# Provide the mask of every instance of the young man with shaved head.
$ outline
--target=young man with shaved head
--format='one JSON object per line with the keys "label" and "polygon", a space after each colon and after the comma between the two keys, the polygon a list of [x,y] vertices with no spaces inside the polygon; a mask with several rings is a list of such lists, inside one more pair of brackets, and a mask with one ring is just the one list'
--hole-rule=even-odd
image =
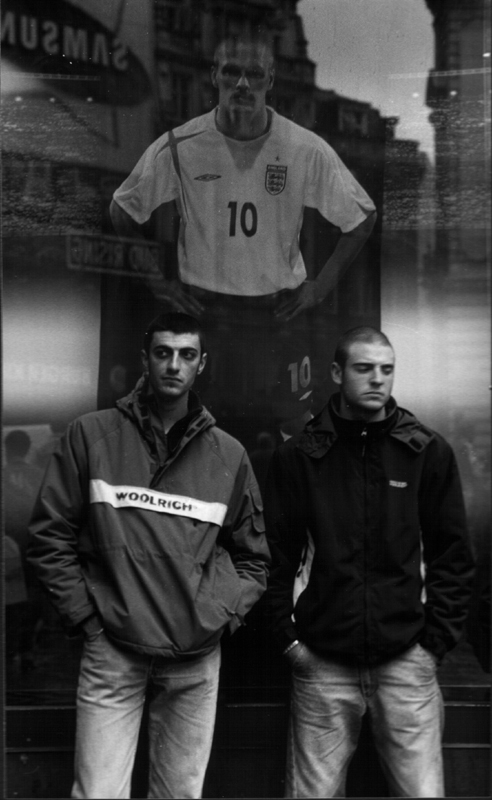
{"label": "young man with shaved head", "polygon": [[145,332],[142,356],[144,374],[133,391],[113,408],[84,415],[70,424],[47,470],[32,521],[29,557],[69,633],[85,635],[77,695],[77,722],[73,798],[129,798],[133,765],[145,698],[149,699],[149,798],[200,798],[213,737],[221,655],[220,640],[225,631],[234,632],[265,589],[270,553],[265,539],[259,490],[243,446],[219,428],[192,390],[195,378],[205,368],[207,354],[199,322],[183,313],[169,313],[154,319]]}
{"label": "young man with shaved head", "polygon": [[286,797],[344,797],[347,767],[356,748],[363,714],[369,714],[373,737],[393,797],[444,797],[442,752],[443,703],[435,672],[444,655],[457,643],[463,630],[473,573],[460,481],[454,454],[445,440],[396,403],[392,396],[396,356],[386,335],[372,327],[360,327],[346,332],[337,345],[331,375],[340,392],[331,397],[326,407],[307,424],[302,434],[281,446],[272,457],[265,496],[267,532],[273,559],[269,596],[275,633],[292,670],[291,714],[288,743]]}
{"label": "young man with shaved head", "polygon": [[[267,37],[245,38],[239,36],[226,39],[217,47],[211,73],[212,82],[218,91],[218,107],[163,135],[147,149],[128,178],[115,193],[110,210],[116,231],[123,236],[139,236],[164,205],[175,201],[180,219],[178,248],[179,280],[170,283],[167,277],[155,288],[181,309],[202,317],[213,336],[220,320],[229,325],[227,337],[218,335],[219,352],[230,336],[249,336],[241,325],[265,332],[255,340],[255,364],[262,364],[264,387],[255,383],[254,395],[276,388],[276,411],[271,412],[285,423],[306,415],[312,389],[306,312],[316,306],[332,291],[367,239],[375,223],[375,205],[329,145],[318,136],[283,117],[268,106],[265,99],[274,82],[275,72],[271,46]],[[299,242],[305,207],[316,209],[341,232],[336,247],[315,279],[309,281]],[[231,402],[242,403],[231,385]],[[226,387],[231,381],[219,380],[217,386]],[[249,402],[243,390],[243,402]]]}

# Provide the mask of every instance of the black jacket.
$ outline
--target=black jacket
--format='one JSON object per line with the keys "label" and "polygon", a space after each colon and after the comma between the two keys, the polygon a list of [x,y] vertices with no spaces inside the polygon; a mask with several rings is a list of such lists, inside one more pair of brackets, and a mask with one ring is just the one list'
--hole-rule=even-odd
{"label": "black jacket", "polygon": [[283,648],[297,638],[322,654],[372,664],[390,659],[418,642],[440,658],[458,642],[465,619],[473,569],[459,475],[453,453],[447,442],[390,399],[385,420],[369,424],[339,417],[339,395],[334,395],[320,414],[308,423],[303,433],[280,446],[272,458],[265,496],[267,532],[273,559],[268,600],[275,632]]}

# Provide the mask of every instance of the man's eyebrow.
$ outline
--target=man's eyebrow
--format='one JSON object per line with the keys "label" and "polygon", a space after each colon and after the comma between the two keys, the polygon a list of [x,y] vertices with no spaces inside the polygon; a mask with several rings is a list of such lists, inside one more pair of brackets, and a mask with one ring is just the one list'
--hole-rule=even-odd
{"label": "man's eyebrow", "polygon": [[160,343],[153,346],[153,350],[164,350],[172,352],[176,350],[181,353],[182,352],[194,352],[198,353],[199,352],[198,348],[192,345],[177,348],[171,347],[173,346],[166,344]]}
{"label": "man's eyebrow", "polygon": [[[244,69],[245,71],[254,70],[259,70],[266,71],[266,67],[260,63],[262,62],[253,62],[255,63],[245,66]],[[230,68],[234,68],[242,71],[243,67],[237,63],[225,61],[222,65],[222,69]]]}
{"label": "man's eyebrow", "polygon": [[394,362],[384,362],[380,364],[379,362],[363,361],[358,361],[353,363],[352,367],[353,366],[378,366],[378,365],[382,367],[393,367],[395,366]]}

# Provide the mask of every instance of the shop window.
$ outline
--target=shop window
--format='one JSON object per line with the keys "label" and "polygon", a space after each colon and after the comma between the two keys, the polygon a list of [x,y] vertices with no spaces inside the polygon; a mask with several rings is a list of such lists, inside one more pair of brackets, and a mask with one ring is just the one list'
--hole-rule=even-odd
{"label": "shop window", "polygon": [[[25,556],[27,522],[46,464],[69,422],[82,413],[110,406],[133,387],[141,373],[139,353],[142,328],[162,306],[158,279],[178,275],[179,200],[161,205],[146,227],[154,259],[150,263],[142,244],[116,238],[108,212],[112,194],[158,134],[171,120],[174,126],[213,106],[208,71],[218,31],[238,31],[245,21],[234,0],[205,4],[171,0],[101,4],[93,0],[84,2],[114,49],[114,64],[81,63],[52,67],[64,26],[98,53],[104,40],[61,13],[81,14],[81,4],[39,3],[50,14],[37,26],[18,10],[16,0],[5,0],[2,21],[3,316],[4,406],[3,452],[5,513],[6,690],[8,705],[23,708],[30,703],[55,707],[74,702],[82,640],[66,638],[59,619],[29,571]],[[327,140],[375,201],[379,217],[373,234],[333,291],[307,318],[307,340],[314,356],[293,358],[284,377],[296,388],[313,377],[313,411],[318,412],[335,387],[326,377],[336,339],[345,329],[366,323],[383,328],[397,353],[396,400],[449,440],[457,456],[477,570],[465,636],[440,667],[439,678],[449,697],[490,697],[490,308],[491,274],[490,233],[490,4],[485,0],[379,0],[359,5],[357,23],[350,4],[339,0],[296,4],[303,26],[294,47],[284,36],[294,4],[274,1],[252,4],[256,15],[268,6],[276,53],[289,52],[299,89],[287,75],[272,93],[277,111]],[[265,342],[253,296],[243,319],[216,311],[221,352],[211,356],[202,384],[204,395],[214,380],[224,393],[215,410],[219,424],[255,453],[259,441],[279,438],[275,409],[277,376],[267,358],[256,359]],[[273,648],[260,606],[228,650],[223,669],[223,685],[269,701],[287,688],[289,675]],[[335,248],[341,231],[308,206],[298,235],[308,279],[314,281]],[[232,197],[226,211],[229,230],[249,241],[259,223],[254,205]],[[290,175],[268,162],[270,190],[288,192]],[[208,191],[219,178],[205,166],[196,176]],[[193,63],[179,42],[197,31]],[[164,32],[157,65],[153,49],[156,31]],[[318,111],[315,122],[307,118],[315,101]],[[239,363],[250,353],[251,361],[244,370]],[[208,221],[215,209],[203,207]]]}

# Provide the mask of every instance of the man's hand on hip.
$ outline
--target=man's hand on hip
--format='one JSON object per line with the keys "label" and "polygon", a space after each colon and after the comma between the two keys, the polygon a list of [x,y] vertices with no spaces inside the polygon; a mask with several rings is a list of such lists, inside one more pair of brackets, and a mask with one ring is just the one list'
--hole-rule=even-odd
{"label": "man's hand on hip", "polygon": [[298,294],[280,303],[275,312],[276,319],[288,321],[303,312],[318,305],[323,301],[324,297],[320,292],[319,285],[314,281],[304,281]]}
{"label": "man's hand on hip", "polygon": [[170,281],[164,279],[153,286],[153,293],[157,299],[164,300],[172,304],[176,311],[189,314],[199,318],[205,309],[199,301],[186,293],[179,281],[175,280]]}

